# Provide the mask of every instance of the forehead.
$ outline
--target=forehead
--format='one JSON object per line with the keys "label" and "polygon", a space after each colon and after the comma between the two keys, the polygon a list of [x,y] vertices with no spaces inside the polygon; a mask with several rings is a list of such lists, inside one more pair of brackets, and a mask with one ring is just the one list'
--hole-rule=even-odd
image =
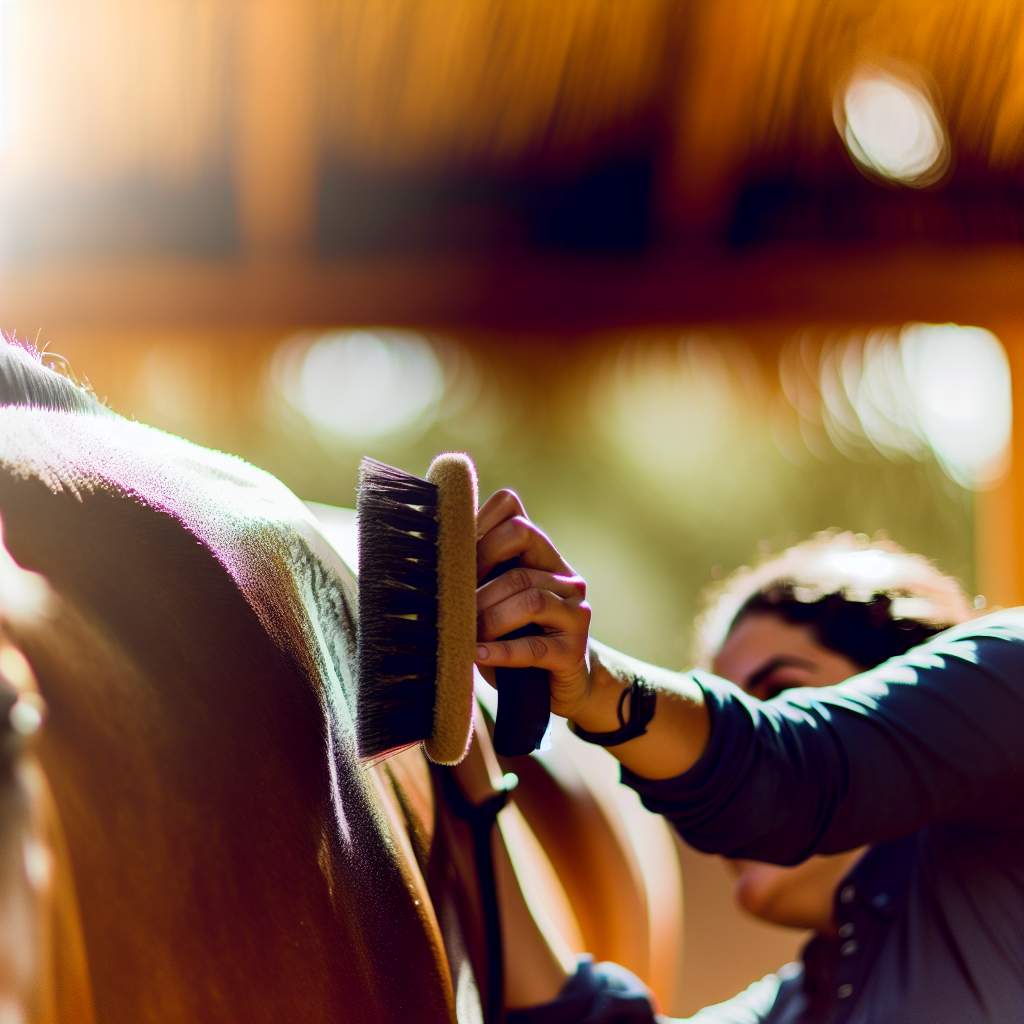
{"label": "forehead", "polygon": [[836,682],[851,674],[852,665],[846,659],[818,643],[807,626],[789,623],[770,613],[753,613],[743,617],[730,633],[712,663],[712,672],[741,685],[752,675],[773,658],[792,658],[807,663],[816,670],[838,673]]}

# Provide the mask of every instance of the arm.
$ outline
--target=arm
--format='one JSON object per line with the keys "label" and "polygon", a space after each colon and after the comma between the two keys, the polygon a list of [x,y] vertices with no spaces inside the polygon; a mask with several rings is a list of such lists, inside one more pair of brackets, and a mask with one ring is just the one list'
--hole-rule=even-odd
{"label": "arm", "polygon": [[929,824],[985,827],[989,830],[1020,829],[1022,816],[1020,795],[1024,782],[1024,746],[1018,738],[1024,717],[1024,611],[998,613],[939,635],[928,643],[834,687],[790,691],[764,704],[712,675],[691,673],[703,692],[712,723],[706,750],[690,770],[674,779],[653,780],[626,768],[622,780],[637,789],[648,808],[665,814],[692,845],[708,851],[776,863],[795,864],[814,853],[835,853],[911,833]]}
{"label": "arm", "polygon": [[[988,827],[1020,827],[1024,756],[1020,735],[1024,714],[1024,612],[1005,612],[953,629],[902,657],[832,688],[792,691],[763,704],[714,676],[696,672],[677,675],[634,662],[594,644],[587,658],[589,609],[582,615],[580,596],[560,596],[575,575],[521,510],[510,515],[516,496],[501,491],[481,509],[480,563],[483,572],[504,558],[519,557],[527,570],[512,582],[507,575],[480,589],[482,666],[536,664],[551,671],[553,710],[596,732],[615,728],[617,700],[630,674],[640,674],[659,689],[658,707],[648,734],[609,750],[623,763],[623,780],[638,790],[649,808],[667,815],[690,844],[707,851],[779,863],[797,863],[813,853],[838,852],[914,831],[928,823],[983,823]],[[546,636],[502,644],[493,639],[530,620],[543,625]]]}
{"label": "arm", "polygon": [[[710,730],[703,692],[692,678],[633,660],[589,639],[590,609],[586,599],[586,584],[558,554],[548,538],[529,520],[519,499],[512,491],[499,491],[484,504],[478,516],[478,579],[482,579],[500,562],[517,558],[521,566],[480,587],[477,598],[479,622],[478,666],[490,681],[489,668],[536,665],[550,671],[552,711],[592,732],[610,731],[618,726],[617,710],[623,690],[629,687],[634,675],[640,675],[660,690],[657,712],[645,735],[610,750],[625,766],[650,779],[674,777],[690,768],[704,752]],[[510,641],[496,639],[530,621],[542,625],[546,635]]]}

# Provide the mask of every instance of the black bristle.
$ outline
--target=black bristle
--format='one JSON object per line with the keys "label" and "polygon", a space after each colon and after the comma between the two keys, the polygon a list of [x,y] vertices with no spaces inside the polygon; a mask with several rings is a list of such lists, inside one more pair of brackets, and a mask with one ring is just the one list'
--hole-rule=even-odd
{"label": "black bristle", "polygon": [[361,759],[375,758],[428,738],[432,731],[436,683],[438,494],[436,485],[375,460],[366,457],[361,462],[357,503],[357,531],[360,569],[359,580],[357,745]]}

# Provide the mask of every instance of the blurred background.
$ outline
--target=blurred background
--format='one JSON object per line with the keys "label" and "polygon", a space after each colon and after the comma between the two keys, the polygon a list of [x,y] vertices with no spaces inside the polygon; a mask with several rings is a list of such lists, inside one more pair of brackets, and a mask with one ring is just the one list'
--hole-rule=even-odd
{"label": "blurred background", "polygon": [[[1024,600],[1013,399],[1024,373],[1024,4],[1015,0],[630,0],[146,0],[0,0],[0,327],[49,350],[118,411],[256,462],[310,500],[351,506],[358,460],[364,452],[419,472],[440,448],[472,452],[486,491],[512,485],[591,586],[597,636],[649,660],[684,665],[701,587],[751,558],[829,526],[888,535],[931,556],[993,605]],[[793,954],[801,938],[737,919],[720,867],[687,853],[687,928],[676,1013],[725,997]]]}

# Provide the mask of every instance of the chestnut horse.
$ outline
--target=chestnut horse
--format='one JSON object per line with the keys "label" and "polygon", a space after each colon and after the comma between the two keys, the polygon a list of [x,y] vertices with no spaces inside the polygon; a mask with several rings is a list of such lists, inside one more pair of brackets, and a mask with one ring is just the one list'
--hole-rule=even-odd
{"label": "chestnut horse", "polygon": [[0,508],[7,547],[16,565],[45,577],[51,593],[46,610],[5,608],[5,632],[31,668],[50,713],[37,748],[66,839],[89,984],[57,992],[60,1021],[203,1022],[434,1022],[454,1019],[456,998],[438,920],[404,830],[401,810],[382,770],[361,770],[352,744],[354,578],[322,540],[305,508],[276,480],[243,463],[116,417],[12,347],[3,349],[21,383],[43,382],[26,397],[58,408],[0,408]]}
{"label": "chestnut horse", "polygon": [[[8,554],[0,550],[0,714],[9,711],[0,736],[0,922],[0,1022],[313,1022],[479,1022],[486,981],[485,939],[468,835],[435,798],[429,771],[418,749],[374,768],[359,765],[353,741],[355,588],[353,574],[324,539],[308,510],[278,481],[247,464],[117,416],[16,346],[0,344],[0,515]],[[32,751],[23,746],[35,728],[36,690],[49,711]]]}

